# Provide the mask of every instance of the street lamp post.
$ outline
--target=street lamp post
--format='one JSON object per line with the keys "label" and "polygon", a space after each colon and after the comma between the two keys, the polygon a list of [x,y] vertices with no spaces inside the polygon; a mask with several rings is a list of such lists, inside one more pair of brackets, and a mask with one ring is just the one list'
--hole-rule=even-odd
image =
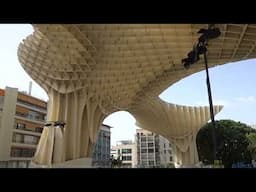
{"label": "street lamp post", "polygon": [[198,42],[198,43],[193,49],[193,50],[188,53],[188,57],[184,59],[182,59],[182,63],[183,63],[185,68],[189,68],[191,64],[193,64],[199,60],[200,59],[199,55],[202,54],[204,55],[204,59],[206,74],[206,80],[208,95],[210,110],[211,121],[213,126],[212,129],[213,150],[213,160],[216,160],[216,142],[215,127],[215,123],[213,106],[211,90],[210,82],[209,77],[208,67],[207,54],[206,56],[207,51],[207,47],[206,47],[209,40],[214,39],[220,36],[221,32],[220,32],[219,28],[215,28],[213,24],[209,25],[208,29],[201,29],[197,32],[203,34],[199,37]]}
{"label": "street lamp post", "polygon": [[210,110],[211,121],[213,126],[212,128],[212,132],[213,148],[213,160],[216,160],[216,143],[215,126],[215,121],[213,107],[212,97],[211,90],[209,75],[208,68],[208,64],[207,60],[206,51],[204,53],[204,58],[206,74],[206,80],[208,95]]}

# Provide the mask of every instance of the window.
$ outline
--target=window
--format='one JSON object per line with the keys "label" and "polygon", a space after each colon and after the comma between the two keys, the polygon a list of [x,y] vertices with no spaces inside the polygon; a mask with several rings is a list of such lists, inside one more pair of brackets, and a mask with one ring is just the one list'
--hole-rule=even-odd
{"label": "window", "polygon": [[146,160],[142,160],[142,164],[145,165],[149,164],[148,163],[148,161]]}
{"label": "window", "polygon": [[28,113],[28,118],[31,119],[33,119],[33,115],[29,114]]}
{"label": "window", "polygon": [[22,104],[30,106],[38,109],[45,110],[46,110],[46,107],[42,107],[31,103],[20,99],[17,99],[17,103],[18,102]]}
{"label": "window", "polygon": [[149,154],[150,153],[154,153],[154,149],[148,149]]}
{"label": "window", "polygon": [[20,157],[21,155],[21,149],[12,148],[11,151],[11,157]]}
{"label": "window", "polygon": [[147,153],[147,149],[141,149],[141,153]]}
{"label": "window", "polygon": [[42,133],[43,129],[42,127],[36,127],[35,129],[35,133],[36,132]]}
{"label": "window", "polygon": [[149,165],[154,165],[154,161],[149,161]]}
{"label": "window", "polygon": [[17,162],[17,167],[20,168],[26,168],[27,166],[27,162],[23,161],[19,161],[21,162]]}
{"label": "window", "polygon": [[33,156],[35,152],[35,150],[33,149],[23,149],[21,152],[21,157],[33,157]]}
{"label": "window", "polygon": [[22,143],[24,142],[24,135],[15,133],[13,133],[13,139],[12,140],[13,142]]}
{"label": "window", "polygon": [[132,157],[130,156],[122,156],[122,160],[125,161],[131,161],[132,159]]}
{"label": "window", "polygon": [[171,155],[169,160],[172,161],[173,159]]}
{"label": "window", "polygon": [[148,136],[148,141],[151,142],[153,142],[154,138],[150,136],[149,138]]}
{"label": "window", "polygon": [[0,168],[7,168],[8,162],[7,161],[4,161],[0,162]]}
{"label": "window", "polygon": [[147,159],[147,154],[142,154],[141,157],[143,159]]}
{"label": "window", "polygon": [[25,117],[29,116],[27,114],[19,112],[16,111],[16,115],[18,116]]}
{"label": "window", "polygon": [[148,156],[149,159],[154,159],[155,158],[155,154],[153,153],[149,153]]}
{"label": "window", "polygon": [[25,135],[17,133],[14,133],[13,136],[13,140],[11,141],[19,143],[32,144],[38,144],[39,138],[38,136]]}
{"label": "window", "polygon": [[127,168],[131,168],[132,166],[132,164],[130,163],[122,163],[122,167]]}
{"label": "window", "polygon": [[33,136],[27,135],[25,135],[24,138],[24,143],[29,144],[33,144]]}
{"label": "window", "polygon": [[153,147],[154,146],[153,143],[148,143],[148,147]]}
{"label": "window", "polygon": [[28,115],[29,119],[43,121],[44,119],[44,115],[34,111],[29,111]]}
{"label": "window", "polygon": [[24,130],[25,128],[25,124],[19,123],[18,122],[16,128],[19,129]]}
{"label": "window", "polygon": [[141,143],[141,147],[146,147],[147,146],[146,143]]}
{"label": "window", "polygon": [[35,149],[24,149],[16,148],[12,148],[11,151],[11,157],[33,157],[35,152]]}
{"label": "window", "polygon": [[24,143],[29,144],[38,144],[39,138],[40,137],[35,136],[25,135],[24,138]]}
{"label": "window", "polygon": [[17,161],[9,161],[8,164],[8,168],[16,168],[17,166]]}
{"label": "window", "polygon": [[122,154],[132,153],[132,149],[122,149]]}

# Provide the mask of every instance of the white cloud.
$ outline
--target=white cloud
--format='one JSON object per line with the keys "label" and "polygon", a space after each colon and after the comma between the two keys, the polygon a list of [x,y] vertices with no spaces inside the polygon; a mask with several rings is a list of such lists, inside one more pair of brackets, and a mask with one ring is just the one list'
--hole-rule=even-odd
{"label": "white cloud", "polygon": [[200,100],[202,101],[198,101],[194,104],[196,105],[203,106],[209,105],[210,104],[206,101],[204,101]]}
{"label": "white cloud", "polygon": [[[225,100],[217,99],[215,100],[213,100],[213,105],[221,105],[226,106],[230,104],[231,103]],[[203,100],[205,101],[199,101],[195,103],[195,105],[202,106],[208,106],[209,105],[209,101],[207,100],[208,101]]]}
{"label": "white cloud", "polygon": [[254,96],[249,96],[245,97],[241,97],[233,98],[237,101],[239,101],[248,103],[252,103],[256,102],[256,97]]}
{"label": "white cloud", "polygon": [[231,103],[225,100],[213,100],[213,104],[216,105],[222,105],[226,106],[230,104]]}

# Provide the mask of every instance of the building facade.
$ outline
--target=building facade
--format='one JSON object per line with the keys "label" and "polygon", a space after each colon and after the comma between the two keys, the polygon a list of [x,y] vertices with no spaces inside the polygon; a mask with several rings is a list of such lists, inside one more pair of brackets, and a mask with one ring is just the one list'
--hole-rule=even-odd
{"label": "building facade", "polygon": [[0,88],[0,167],[9,168],[24,168],[28,167],[29,163],[34,155],[38,143],[41,135],[46,117],[47,111],[47,102],[34,97],[25,93],[19,92],[17,88],[6,87],[5,90]]}
{"label": "building facade", "polygon": [[160,135],[158,135],[149,131],[142,129],[137,129],[136,132],[136,136],[137,156],[138,160],[137,167],[140,168],[145,168],[164,167],[168,167],[173,163],[172,152],[171,146],[168,140]]}
{"label": "building facade", "polygon": [[130,140],[125,140],[123,141],[119,141],[116,146],[112,146],[111,150],[111,154],[112,158],[121,160],[122,162],[122,168],[135,168],[137,163],[137,157],[136,144]]}
{"label": "building facade", "polygon": [[111,135],[110,126],[103,124],[102,123],[98,136],[97,141],[94,147],[92,163],[93,168],[94,167],[103,167],[107,168],[111,167],[110,152]]}

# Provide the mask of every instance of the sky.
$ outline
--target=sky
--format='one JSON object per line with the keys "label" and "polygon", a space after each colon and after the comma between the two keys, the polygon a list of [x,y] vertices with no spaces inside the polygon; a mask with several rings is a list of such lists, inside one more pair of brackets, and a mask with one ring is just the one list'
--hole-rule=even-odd
{"label": "sky", "polygon": [[[216,120],[223,119],[230,119],[249,124],[256,124],[256,59],[252,59],[239,62],[230,63],[212,68],[209,71],[212,91],[213,103],[215,105],[224,105],[224,107],[220,113],[215,116]],[[30,77],[23,69],[18,60],[17,53],[17,49],[20,42],[27,36],[33,32],[33,29],[31,25],[19,24],[0,24],[0,88],[5,88],[5,86],[14,87],[18,88],[21,91],[28,91],[29,85],[29,81],[32,81],[32,95],[47,101],[48,97],[44,90],[34,81]],[[163,92],[159,97],[165,101],[178,104],[194,106],[208,105],[208,99],[205,74],[205,71],[201,71],[185,78],[174,84]],[[135,132],[137,128],[135,124],[135,119],[129,112],[122,111],[120,112],[116,112],[108,116],[103,122],[113,127],[111,130],[111,144],[115,145],[118,140],[134,140]]]}

